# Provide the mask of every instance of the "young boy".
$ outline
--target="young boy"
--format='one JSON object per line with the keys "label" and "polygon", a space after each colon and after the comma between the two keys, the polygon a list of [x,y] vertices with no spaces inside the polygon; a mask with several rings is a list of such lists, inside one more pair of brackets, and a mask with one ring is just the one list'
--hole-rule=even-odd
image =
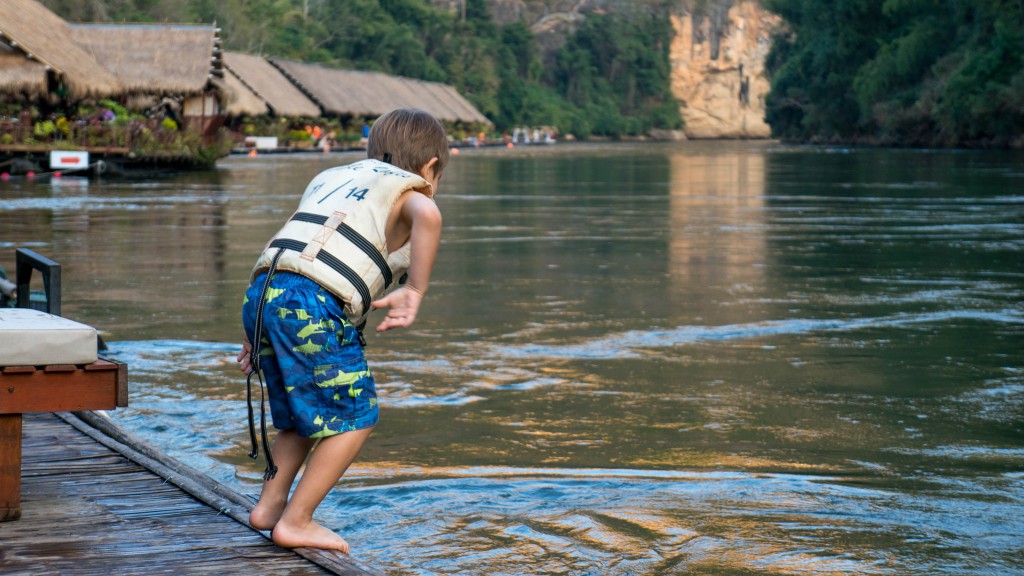
{"label": "young boy", "polygon": [[[268,466],[260,499],[249,517],[253,528],[272,531],[273,542],[286,547],[305,546],[349,552],[349,545],[340,536],[312,521],[315,509],[352,463],[379,419],[375,385],[364,359],[362,329],[370,309],[389,309],[377,331],[412,325],[428,286],[440,239],[441,216],[433,198],[449,155],[444,127],[428,113],[413,109],[398,109],[385,114],[376,121],[369,135],[366,160],[322,172],[309,183],[296,212],[267,245],[256,264],[242,310],[246,339],[238,359],[245,374],[261,373],[267,384],[274,427],[279,430],[271,452],[267,453]],[[310,460],[292,496],[288,498],[293,481],[308,455]],[[250,403],[250,429],[256,457],[256,437]],[[405,281],[385,296],[385,290]],[[267,441],[264,424],[263,437],[265,453]]]}

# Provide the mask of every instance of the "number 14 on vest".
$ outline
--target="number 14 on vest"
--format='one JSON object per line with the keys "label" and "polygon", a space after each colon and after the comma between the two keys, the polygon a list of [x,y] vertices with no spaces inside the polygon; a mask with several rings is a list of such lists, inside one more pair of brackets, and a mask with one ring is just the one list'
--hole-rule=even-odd
{"label": "number 14 on vest", "polygon": [[[359,189],[358,186],[351,187],[345,197],[348,198],[355,198],[360,201],[365,199],[366,194],[369,192],[368,188]],[[352,181],[351,179],[340,186],[339,186],[327,194],[316,203],[321,204],[336,192],[341,189]],[[318,189],[323,184],[317,186]]]}

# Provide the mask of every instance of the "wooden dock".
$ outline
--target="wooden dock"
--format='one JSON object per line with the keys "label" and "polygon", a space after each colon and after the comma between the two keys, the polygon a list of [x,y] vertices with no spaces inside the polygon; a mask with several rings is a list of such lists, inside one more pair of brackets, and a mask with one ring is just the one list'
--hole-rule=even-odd
{"label": "wooden dock", "polygon": [[87,412],[25,414],[22,465],[22,519],[0,524],[0,574],[140,574],[306,574],[379,575],[383,574],[347,555],[306,548],[290,550],[276,546],[267,537],[244,523],[253,504],[252,500],[171,459],[98,414]]}

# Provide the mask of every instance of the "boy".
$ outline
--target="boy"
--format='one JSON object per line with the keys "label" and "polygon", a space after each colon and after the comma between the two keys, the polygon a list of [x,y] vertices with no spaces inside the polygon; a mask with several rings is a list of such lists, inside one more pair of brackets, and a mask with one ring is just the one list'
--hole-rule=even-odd
{"label": "boy", "polygon": [[[272,541],[284,547],[312,547],[349,552],[349,545],[340,536],[312,521],[313,512],[353,461],[379,419],[373,375],[367,369],[363,352],[362,328],[370,309],[389,309],[377,331],[412,325],[427,288],[440,240],[441,215],[432,198],[449,157],[444,127],[428,113],[413,109],[397,109],[380,116],[370,132],[366,160],[322,172],[309,183],[296,212],[267,245],[256,264],[242,310],[246,338],[238,360],[244,373],[261,375],[266,379],[274,427],[280,430],[270,452],[263,423],[263,439],[268,465],[260,500],[250,514],[250,523],[256,529],[272,531]],[[299,469],[312,450],[307,466],[290,500],[288,494]],[[256,435],[250,403],[250,430],[256,458]],[[404,281],[402,285],[384,296],[385,289]]]}

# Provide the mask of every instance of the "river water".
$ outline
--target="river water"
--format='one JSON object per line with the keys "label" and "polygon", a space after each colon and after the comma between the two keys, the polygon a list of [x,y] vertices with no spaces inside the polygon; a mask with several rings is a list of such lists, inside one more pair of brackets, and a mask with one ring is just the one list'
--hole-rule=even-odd
{"label": "river water", "polygon": [[[805,573],[896,574],[1024,574],[1024,157],[1021,153],[807,148],[748,142],[693,142],[670,145],[582,145],[467,151],[453,158],[437,197],[446,223],[433,283],[415,329],[369,335],[367,353],[378,382],[383,418],[360,458],[319,510],[317,518],[346,537],[358,558],[395,574],[684,574]],[[12,271],[14,247],[29,247],[63,263],[64,315],[99,327],[114,357],[129,364],[131,406],[111,416],[174,456],[246,493],[257,493],[263,463],[248,460],[243,381],[233,362],[240,336],[239,309],[250,266],[263,244],[292,211],[309,178],[357,155],[228,157],[212,172],[142,180],[15,180],[0,184],[0,264]]]}

